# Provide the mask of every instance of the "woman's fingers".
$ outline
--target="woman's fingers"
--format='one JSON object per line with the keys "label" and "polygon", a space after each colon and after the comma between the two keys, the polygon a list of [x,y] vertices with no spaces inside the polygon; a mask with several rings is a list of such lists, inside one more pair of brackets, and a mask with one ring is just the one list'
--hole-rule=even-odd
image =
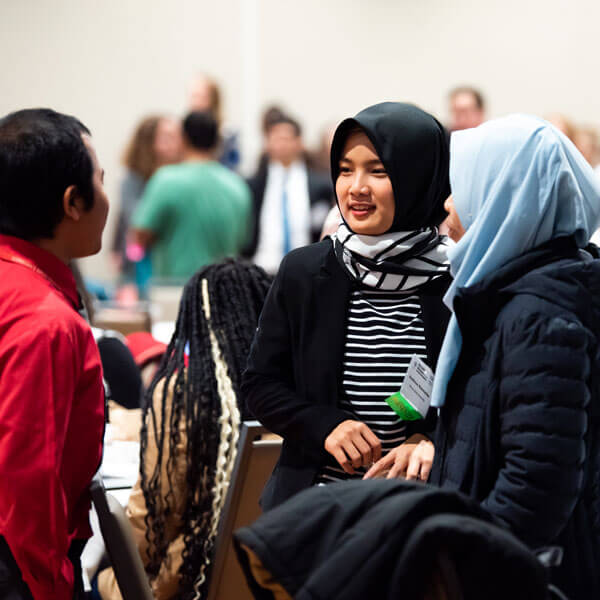
{"label": "woman's fingers", "polygon": [[403,477],[407,468],[410,454],[409,452],[410,448],[409,446],[403,444],[394,450],[395,456],[394,464],[390,470],[387,476],[388,479]]}
{"label": "woman's fingers", "polygon": [[421,464],[420,475],[421,481],[428,481],[432,466],[433,462],[433,456],[428,456],[424,458]]}
{"label": "woman's fingers", "polygon": [[361,467],[363,463],[363,458],[360,452],[354,444],[352,440],[345,440],[342,445],[344,451],[350,460],[352,467],[356,469]]}
{"label": "woman's fingers", "polygon": [[372,451],[371,462],[376,463],[381,458],[382,450],[381,446],[381,442],[369,427],[365,425],[363,430],[361,430],[361,435],[366,441],[369,445]]}
{"label": "woman's fingers", "polygon": [[358,466],[362,466],[369,467],[373,462],[373,452],[371,447],[367,441],[359,434],[354,437],[352,441],[354,445],[360,453],[362,458],[362,464]]}
{"label": "woman's fingers", "polygon": [[412,453],[406,472],[406,480],[415,480],[419,479],[426,482],[430,473],[434,455],[434,447],[432,443],[428,441],[421,441]]}
{"label": "woman's fingers", "polygon": [[326,451],[330,453],[347,473],[354,474],[354,469],[369,465],[381,456],[381,442],[368,426],[360,421],[346,420],[338,425],[327,437],[324,444]]}
{"label": "woman's fingers", "polygon": [[371,467],[366,473],[362,479],[367,479],[374,478],[378,476],[383,472],[387,470],[393,463],[393,457],[389,454],[384,457],[380,459],[376,462]]}
{"label": "woman's fingers", "polygon": [[415,450],[412,455],[406,470],[406,480],[415,480],[419,478],[420,471],[421,465],[420,459]]}
{"label": "woman's fingers", "polygon": [[407,466],[407,462],[408,462],[406,453],[400,451],[396,453],[396,459],[394,463],[387,476],[388,480],[389,479],[404,477]]}
{"label": "woman's fingers", "polygon": [[418,480],[427,481],[431,470],[434,456],[434,446],[429,440],[424,439],[419,442],[409,443],[402,444],[393,450],[383,458],[377,461],[365,474],[364,479],[370,479],[379,476],[389,469],[386,476],[389,479],[404,477],[408,480]]}
{"label": "woman's fingers", "polygon": [[333,450],[332,454],[338,463],[345,472],[351,475],[355,473],[354,469],[351,461],[341,446],[339,446]]}

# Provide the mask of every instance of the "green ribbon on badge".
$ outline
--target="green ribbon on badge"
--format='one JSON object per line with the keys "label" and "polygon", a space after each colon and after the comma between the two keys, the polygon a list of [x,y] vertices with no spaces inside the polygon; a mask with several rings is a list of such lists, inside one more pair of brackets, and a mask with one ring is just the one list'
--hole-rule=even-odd
{"label": "green ribbon on badge", "polygon": [[414,407],[399,391],[389,396],[385,401],[400,418],[405,421],[415,421],[423,418],[419,411],[414,408]]}

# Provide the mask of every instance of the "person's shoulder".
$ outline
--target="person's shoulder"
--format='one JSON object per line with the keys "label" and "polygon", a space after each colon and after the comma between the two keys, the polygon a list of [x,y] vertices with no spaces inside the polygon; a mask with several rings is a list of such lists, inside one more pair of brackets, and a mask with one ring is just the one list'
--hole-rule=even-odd
{"label": "person's shoulder", "polygon": [[144,193],[144,199],[150,199],[150,204],[164,205],[178,204],[195,195],[200,187],[204,187],[204,179],[202,175],[202,168],[196,163],[183,162],[182,163],[160,167],[150,179]]}
{"label": "person's shoulder", "polygon": [[53,321],[51,326],[56,328],[57,331],[68,331],[76,333],[78,335],[83,334],[93,340],[93,335],[89,324],[82,316],[59,292],[54,293],[56,294],[48,295],[47,300],[39,309],[37,313],[41,320],[49,321]]}
{"label": "person's shoulder", "polygon": [[243,177],[233,170],[216,161],[211,161],[203,164],[204,171],[209,173],[212,175],[229,182],[234,182],[239,185],[240,182],[245,185],[245,181]]}
{"label": "person's shoulder", "polygon": [[39,303],[28,310],[21,311],[11,324],[10,333],[19,337],[23,346],[29,344],[52,346],[63,345],[63,341],[77,348],[88,341],[94,342],[90,327],[85,321],[58,293],[54,294],[49,293]]}
{"label": "person's shoulder", "polygon": [[180,163],[178,164],[166,165],[159,168],[150,178],[147,185],[146,190],[154,191],[161,190],[168,190],[175,186],[181,185],[186,183],[189,177],[189,171],[187,163]]}
{"label": "person's shoulder", "polygon": [[[592,314],[594,301],[590,297],[589,292],[570,282],[552,276],[535,286],[524,287],[511,296],[498,313],[495,323],[496,330],[500,332],[504,345],[510,346],[516,340],[520,343],[528,343],[533,347],[550,340],[569,348],[573,339],[578,346],[580,338],[587,338],[590,332],[590,325],[595,328],[586,314]],[[556,285],[550,286],[550,282]]]}
{"label": "person's shoulder", "polygon": [[324,264],[328,257],[333,251],[332,239],[328,237],[319,242],[298,248],[293,250],[286,255],[283,260],[280,268],[290,273],[316,275]]}
{"label": "person's shoulder", "polygon": [[525,316],[530,319],[536,316],[541,318],[559,315],[577,318],[599,302],[592,291],[600,288],[600,260],[586,256],[563,259],[533,270],[525,274],[505,290],[509,297],[500,315],[502,320],[509,321],[519,318],[523,320]]}
{"label": "person's shoulder", "polygon": [[0,313],[2,322],[3,342],[12,339],[18,339],[18,345],[24,348],[33,345],[55,345],[63,338],[67,338],[72,342],[79,344],[84,340],[93,339],[89,326],[62,292],[49,283],[44,276],[14,264],[2,262],[0,266],[0,277],[11,282],[10,287],[4,287],[0,296]]}
{"label": "person's shoulder", "polygon": [[298,307],[304,303],[307,293],[312,289],[316,279],[322,274],[322,269],[327,267],[335,257],[331,240],[327,238],[322,241],[290,251],[281,262],[273,286],[281,290],[291,304]]}
{"label": "person's shoulder", "polygon": [[205,165],[205,172],[207,172],[216,184],[231,193],[233,193],[242,198],[249,200],[251,192],[248,184],[240,174],[217,162],[212,162]]}

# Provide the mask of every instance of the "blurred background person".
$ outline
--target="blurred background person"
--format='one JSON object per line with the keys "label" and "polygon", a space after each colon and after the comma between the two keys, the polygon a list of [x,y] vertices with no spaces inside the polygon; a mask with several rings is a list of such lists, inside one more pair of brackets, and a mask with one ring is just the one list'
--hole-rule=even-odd
{"label": "blurred background person", "polygon": [[[127,512],[156,600],[192,597],[194,589],[205,592],[210,575],[212,546],[229,482],[227,470],[235,461],[240,423],[245,414],[240,394],[241,377],[264,300],[272,280],[261,268],[231,261],[211,266],[194,275],[185,288],[179,310],[175,332],[148,392],[141,436],[141,460],[140,475],[128,502]],[[109,568],[98,575],[98,588],[103,600],[121,598],[113,572]]]}
{"label": "blurred background person", "polygon": [[144,118],[137,126],[123,156],[123,163],[127,170],[120,186],[120,200],[118,216],[112,244],[113,257],[124,283],[133,282],[136,278],[136,262],[145,262],[147,266],[145,270],[149,276],[150,259],[130,246],[128,256],[127,235],[133,213],[143,194],[147,182],[160,166],[180,162],[182,155],[181,124],[176,120],[165,116],[155,115]]}
{"label": "blurred background person", "polygon": [[450,131],[456,131],[476,127],[483,123],[486,117],[485,112],[485,101],[481,92],[473,87],[467,86],[460,86],[453,89],[449,94],[449,109],[450,121],[448,126]]}
{"label": "blurred background person", "polygon": [[309,153],[308,160],[311,167],[318,171],[323,173],[328,177],[330,177],[331,170],[330,163],[330,153],[334,135],[337,127],[337,123],[330,123],[323,127],[320,135],[318,145],[313,151]]}
{"label": "blurred background person", "polygon": [[584,126],[582,127],[577,127],[575,133],[573,141],[580,152],[593,168],[598,165],[598,133],[595,128],[588,126]]}
{"label": "blurred background person", "polygon": [[184,158],[182,163],[161,168],[150,180],[133,218],[133,230],[136,241],[145,249],[152,247],[152,274],[166,283],[177,283],[188,278],[202,266],[216,262],[228,256],[236,256],[247,242],[248,237],[251,201],[249,188],[241,177],[214,160],[214,154],[218,137],[217,123],[210,112],[192,112],[183,120]]}
{"label": "blurred background person", "polygon": [[239,143],[239,133],[223,124],[222,95],[220,89],[215,80],[204,74],[201,74],[194,78],[190,86],[188,100],[188,108],[189,112],[202,111],[209,111],[216,120],[219,132],[219,140],[216,155],[220,163],[235,171],[239,166],[241,158]]}
{"label": "blurred background person", "polygon": [[267,107],[263,112],[261,120],[261,129],[264,137],[266,137],[270,128],[273,124],[286,117],[287,115],[286,111],[278,105],[272,104]]}
{"label": "blurred background person", "polygon": [[558,129],[572,141],[574,141],[575,137],[576,128],[572,121],[568,117],[563,114],[559,113],[553,113],[544,117],[544,118]]}
{"label": "blurred background person", "polygon": [[318,240],[322,226],[332,203],[333,191],[329,178],[309,167],[306,160],[301,128],[297,121],[282,114],[265,122],[266,134],[265,138],[266,168],[260,168],[248,181],[253,196],[253,228],[251,240],[244,253],[269,272],[275,274],[282,258],[291,250]]}
{"label": "blurred background person", "polygon": [[150,332],[141,331],[129,334],[126,338],[126,343],[140,372],[144,391],[149,387],[158,369],[161,360],[167,348],[166,344],[156,339]]}
{"label": "blurred background person", "polygon": [[283,118],[287,118],[287,114],[279,105],[271,104],[263,112],[261,116],[261,130],[263,138],[263,145],[257,161],[257,167],[252,179],[265,179],[269,163],[269,156],[266,149],[267,139],[267,134],[272,124]]}

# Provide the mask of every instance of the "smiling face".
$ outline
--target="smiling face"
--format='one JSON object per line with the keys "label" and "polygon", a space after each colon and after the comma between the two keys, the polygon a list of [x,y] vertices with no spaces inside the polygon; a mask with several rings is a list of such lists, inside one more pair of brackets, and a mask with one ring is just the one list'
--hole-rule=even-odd
{"label": "smiling face", "polygon": [[395,205],[392,184],[380,159],[372,143],[363,131],[352,131],[346,141],[339,163],[339,173],[336,183],[336,192],[341,213],[349,228],[355,233],[365,235],[380,235],[388,231],[394,221]]}

